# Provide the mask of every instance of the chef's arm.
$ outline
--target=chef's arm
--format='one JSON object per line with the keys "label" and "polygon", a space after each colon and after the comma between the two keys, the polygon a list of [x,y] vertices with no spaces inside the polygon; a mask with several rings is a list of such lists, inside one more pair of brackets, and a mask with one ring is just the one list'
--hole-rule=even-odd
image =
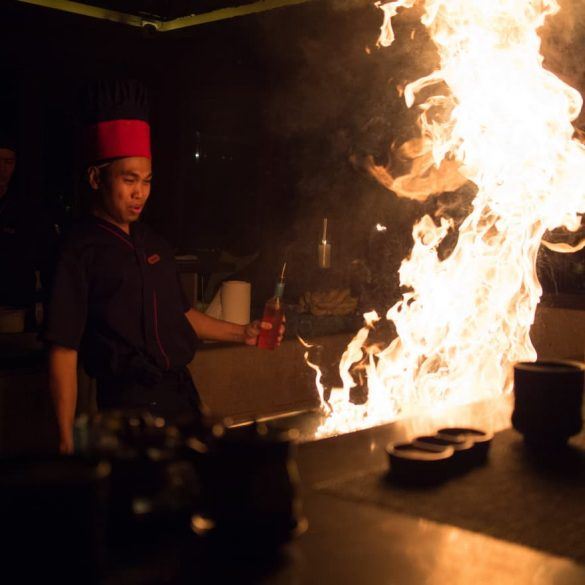
{"label": "chef's arm", "polygon": [[59,448],[61,453],[73,453],[73,427],[75,415],[77,395],[77,371],[78,351],[57,345],[51,345],[49,359],[49,384],[58,424],[60,441]]}
{"label": "chef's arm", "polygon": [[245,343],[249,345],[255,345],[257,337],[260,331],[258,322],[253,322],[246,325],[241,325],[213,318],[191,307],[185,314],[192,327],[199,338],[205,340],[236,342]]}

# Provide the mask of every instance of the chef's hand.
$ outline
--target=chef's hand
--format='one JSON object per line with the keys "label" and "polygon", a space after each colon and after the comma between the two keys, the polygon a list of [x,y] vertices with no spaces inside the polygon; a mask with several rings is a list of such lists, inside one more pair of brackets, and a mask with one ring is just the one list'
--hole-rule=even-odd
{"label": "chef's hand", "polygon": [[[269,322],[256,320],[245,326],[244,333],[244,341],[246,345],[255,346],[257,343],[257,339],[261,329],[271,329],[273,325]],[[286,319],[284,315],[279,329],[279,333],[276,344],[277,348],[281,344],[285,331],[285,323]]]}

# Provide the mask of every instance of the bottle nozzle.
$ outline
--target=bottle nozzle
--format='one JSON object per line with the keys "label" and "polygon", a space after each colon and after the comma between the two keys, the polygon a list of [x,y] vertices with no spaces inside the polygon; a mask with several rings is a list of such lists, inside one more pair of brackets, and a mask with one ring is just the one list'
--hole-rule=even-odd
{"label": "bottle nozzle", "polygon": [[285,280],[286,262],[284,262],[279,279],[278,279],[275,290],[275,295],[273,296],[281,298],[283,295],[285,284]]}

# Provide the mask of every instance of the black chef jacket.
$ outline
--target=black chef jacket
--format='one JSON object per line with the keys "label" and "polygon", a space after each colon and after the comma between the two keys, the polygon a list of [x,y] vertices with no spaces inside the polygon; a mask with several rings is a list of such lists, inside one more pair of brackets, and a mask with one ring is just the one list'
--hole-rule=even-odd
{"label": "black chef jacket", "polygon": [[142,223],[131,224],[129,235],[111,223],[92,216],[76,224],[64,242],[55,273],[45,334],[48,342],[79,351],[80,358],[88,374],[98,380],[98,405],[100,401],[100,385],[112,392],[126,392],[131,398],[120,405],[110,395],[105,406],[143,406],[137,394],[148,392],[145,388],[168,386],[169,373],[179,372],[184,376],[185,366],[192,360],[198,339],[185,315],[190,306],[181,292],[172,251],[167,242]]}
{"label": "black chef jacket", "polygon": [[0,199],[0,305],[27,308],[35,302],[36,288],[35,269],[40,272],[43,287],[48,287],[56,245],[56,233],[43,211],[35,202],[12,189]]}

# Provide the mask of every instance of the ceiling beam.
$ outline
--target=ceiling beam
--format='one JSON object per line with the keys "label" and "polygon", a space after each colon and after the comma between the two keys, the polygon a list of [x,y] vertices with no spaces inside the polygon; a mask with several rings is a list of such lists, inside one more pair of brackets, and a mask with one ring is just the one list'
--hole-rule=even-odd
{"label": "ceiling beam", "polygon": [[20,0],[18,1],[74,14],[112,21],[138,27],[143,26],[143,20],[141,17],[126,13],[108,9],[70,0]]}
{"label": "ceiling beam", "polygon": [[161,30],[166,31],[170,31],[203,24],[266,11],[292,5],[303,4],[310,0],[258,0],[248,4],[220,9],[201,14],[195,14],[188,16],[178,18],[162,23]]}
{"label": "ceiling beam", "polygon": [[136,15],[100,7],[71,0],[17,0],[21,2],[71,13],[124,24],[136,27],[153,27],[160,32],[166,32],[251,14],[258,13],[288,6],[305,3],[311,0],[260,0],[247,4],[219,9],[199,14],[195,14],[166,21],[153,18],[144,18]]}

